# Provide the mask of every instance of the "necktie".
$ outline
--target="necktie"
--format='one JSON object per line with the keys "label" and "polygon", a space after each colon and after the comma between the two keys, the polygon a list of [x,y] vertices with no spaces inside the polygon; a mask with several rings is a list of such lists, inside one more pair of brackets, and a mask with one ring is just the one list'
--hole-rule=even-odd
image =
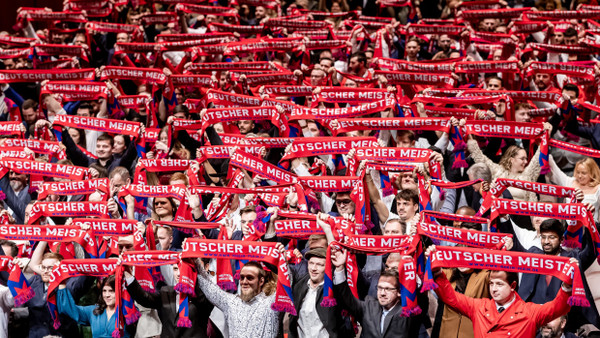
{"label": "necktie", "polygon": [[505,308],[501,306],[501,307],[498,308],[498,313],[502,313],[505,309]]}

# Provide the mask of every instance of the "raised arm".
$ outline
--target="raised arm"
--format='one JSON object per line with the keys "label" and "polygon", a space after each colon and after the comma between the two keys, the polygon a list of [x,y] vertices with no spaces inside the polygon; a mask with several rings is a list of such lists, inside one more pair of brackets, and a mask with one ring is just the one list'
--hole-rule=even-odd
{"label": "raised arm", "polygon": [[59,313],[67,315],[80,324],[85,325],[89,325],[91,317],[93,316],[92,312],[95,307],[94,305],[90,306],[80,306],[76,305],[70,291],[62,284],[57,292],[57,305]]}
{"label": "raised arm", "polygon": [[198,270],[198,276],[197,280],[198,286],[202,291],[208,300],[215,306],[225,313],[229,310],[230,302],[234,300],[236,296],[232,294],[228,293],[215,284],[211,282],[208,274],[199,263]]}

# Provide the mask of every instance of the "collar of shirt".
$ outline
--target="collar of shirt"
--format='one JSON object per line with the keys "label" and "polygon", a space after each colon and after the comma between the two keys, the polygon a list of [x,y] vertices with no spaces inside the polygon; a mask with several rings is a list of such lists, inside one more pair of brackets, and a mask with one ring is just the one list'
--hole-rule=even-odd
{"label": "collar of shirt", "polygon": [[517,296],[513,294],[513,298],[508,302],[503,305],[499,305],[498,303],[495,303],[497,310],[501,307],[505,308],[504,309],[504,310],[508,309],[511,304],[515,301],[516,297]]}
{"label": "collar of shirt", "polygon": [[307,282],[307,284],[309,288],[309,290],[315,290],[320,286],[324,285],[324,281],[323,281],[317,285],[318,286],[312,287],[312,286],[310,278],[309,279]]}

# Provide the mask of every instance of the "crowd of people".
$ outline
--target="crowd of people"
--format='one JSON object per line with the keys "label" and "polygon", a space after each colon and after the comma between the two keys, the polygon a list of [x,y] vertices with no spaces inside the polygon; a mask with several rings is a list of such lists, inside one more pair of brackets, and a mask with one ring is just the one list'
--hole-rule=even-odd
{"label": "crowd of people", "polygon": [[418,0],[185,0],[65,0],[62,8],[19,8],[12,31],[0,33],[0,321],[0,337],[546,337],[593,337],[600,334],[600,237],[597,228],[600,217],[600,86],[600,6],[586,0],[495,0],[422,2]]}

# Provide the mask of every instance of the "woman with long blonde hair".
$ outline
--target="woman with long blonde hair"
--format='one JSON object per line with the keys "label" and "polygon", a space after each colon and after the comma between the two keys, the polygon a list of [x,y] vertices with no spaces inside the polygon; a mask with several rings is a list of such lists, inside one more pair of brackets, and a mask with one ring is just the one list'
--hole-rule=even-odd
{"label": "woman with long blonde hair", "polygon": [[591,203],[595,208],[594,220],[598,221],[600,217],[599,216],[598,210],[600,206],[600,169],[594,160],[588,157],[577,162],[574,169],[573,176],[571,177],[565,174],[557,165],[552,156],[550,156],[550,168],[551,170],[548,176],[551,183],[558,185],[580,189],[585,194],[582,203]]}

